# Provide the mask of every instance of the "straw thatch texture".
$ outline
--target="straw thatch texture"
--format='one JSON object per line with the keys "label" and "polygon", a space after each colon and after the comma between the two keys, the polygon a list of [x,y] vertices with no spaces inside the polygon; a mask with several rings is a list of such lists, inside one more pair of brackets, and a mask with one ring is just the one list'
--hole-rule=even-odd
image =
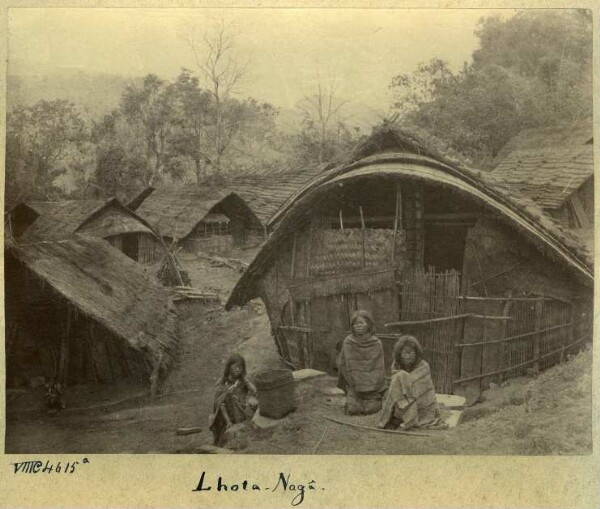
{"label": "straw thatch texture", "polygon": [[107,203],[101,200],[68,200],[59,202],[52,202],[32,201],[25,204],[40,215],[33,224],[26,230],[25,235],[28,241],[38,240],[65,239],[72,235],[83,222],[87,218],[93,213],[97,211]]}
{"label": "straw thatch texture", "polygon": [[551,210],[560,208],[570,195],[578,189],[589,179],[593,178],[594,166],[592,144],[575,147],[516,150],[503,159],[493,172],[494,176],[500,179],[509,186],[513,186],[529,197],[545,209]]}
{"label": "straw thatch texture", "polygon": [[286,204],[289,199],[305,185],[330,167],[326,164],[297,167],[267,174],[255,175],[247,175],[236,177],[228,185],[243,198],[260,220],[263,226],[267,226],[277,211]]}
{"label": "straw thatch texture", "polygon": [[91,318],[122,339],[131,347],[140,351],[150,350],[153,354],[164,353],[165,367],[171,363],[177,348],[176,319],[170,297],[167,291],[156,282],[150,279],[139,265],[125,255],[114,249],[104,240],[78,235],[67,241],[50,241],[24,245],[11,242],[6,246],[16,258],[83,314]]}
{"label": "straw thatch texture", "polygon": [[118,200],[113,198],[108,200],[70,200],[59,202],[50,202],[34,201],[21,203],[10,212],[13,217],[22,216],[27,210],[37,214],[37,218],[28,227],[23,229],[22,236],[14,234],[23,242],[29,243],[39,241],[68,239],[75,233],[84,233],[103,238],[128,233],[148,233],[154,235],[150,226],[141,218],[121,204]]}
{"label": "straw thatch texture", "polygon": [[178,188],[155,189],[140,205],[137,210],[138,214],[156,228],[161,236],[176,239],[182,239],[191,233],[195,226],[204,219],[211,210],[226,198],[236,194],[226,190],[221,191]]}
{"label": "straw thatch texture", "polygon": [[153,234],[152,229],[146,225],[144,221],[134,215],[130,212],[125,213],[122,209],[114,207],[105,207],[82,225],[76,232],[103,238],[130,233],[144,233]]}
{"label": "straw thatch texture", "polygon": [[521,150],[556,148],[571,148],[580,146],[591,143],[593,139],[593,129],[592,118],[588,118],[579,122],[569,123],[542,128],[534,128],[522,130],[519,134],[510,139],[504,147],[499,151],[494,160],[494,165],[498,164],[514,151]]}

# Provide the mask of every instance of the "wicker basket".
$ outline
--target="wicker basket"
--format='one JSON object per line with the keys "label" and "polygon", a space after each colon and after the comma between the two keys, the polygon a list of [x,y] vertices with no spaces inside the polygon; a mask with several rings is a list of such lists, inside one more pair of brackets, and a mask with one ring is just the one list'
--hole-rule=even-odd
{"label": "wicker basket", "polygon": [[260,415],[271,418],[279,419],[296,409],[296,401],[294,380],[291,371],[286,369],[280,369],[260,373],[256,376],[255,381],[258,393],[259,411]]}

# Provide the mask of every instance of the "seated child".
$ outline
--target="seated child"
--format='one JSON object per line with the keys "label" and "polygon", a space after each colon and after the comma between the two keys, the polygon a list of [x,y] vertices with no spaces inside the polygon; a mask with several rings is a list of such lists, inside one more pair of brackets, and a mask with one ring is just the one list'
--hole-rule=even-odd
{"label": "seated child", "polygon": [[246,365],[245,360],[240,354],[232,354],[227,361],[223,375],[218,383],[215,391],[213,413],[209,418],[209,426],[214,436],[214,445],[223,446],[225,431],[232,425],[252,418],[258,404],[256,398],[256,388],[246,377]]}
{"label": "seated child", "polygon": [[381,342],[373,333],[374,323],[370,313],[364,310],[358,310],[351,317],[351,327],[352,333],[343,340],[338,360],[338,386],[346,392],[346,412],[351,415],[366,414],[372,414],[378,412],[381,408],[383,394],[386,388],[386,379],[383,347]]}
{"label": "seated child", "polygon": [[51,378],[45,385],[45,391],[44,400],[48,413],[54,413],[65,408],[65,401],[64,401],[62,384],[55,379],[56,378]]}
{"label": "seated child", "polygon": [[429,365],[422,357],[422,348],[419,342],[414,337],[406,335],[399,338],[394,348],[394,361],[392,365],[392,375],[389,390],[384,402],[379,421],[377,425],[379,428],[394,429],[407,429],[434,424],[439,420],[434,386]]}

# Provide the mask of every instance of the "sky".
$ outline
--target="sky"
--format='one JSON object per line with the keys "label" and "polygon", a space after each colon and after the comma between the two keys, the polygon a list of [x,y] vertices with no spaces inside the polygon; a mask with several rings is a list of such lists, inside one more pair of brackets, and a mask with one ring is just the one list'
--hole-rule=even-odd
{"label": "sky", "polygon": [[9,12],[8,75],[37,75],[48,76],[75,70],[113,74],[135,77],[151,73],[170,79],[175,77],[183,66],[194,70],[193,55],[183,37],[190,25],[196,26],[199,33],[212,31],[222,20],[235,37],[235,55],[247,65],[247,72],[238,92],[286,108],[294,108],[305,95],[314,91],[319,76],[333,76],[339,87],[340,96],[378,111],[384,111],[390,103],[388,86],[393,76],[414,70],[419,63],[437,57],[447,60],[454,69],[460,68],[478,45],[474,32],[480,17],[495,15],[506,17],[514,15],[514,10],[458,9],[447,10],[415,9],[239,9],[43,8],[11,8]]}

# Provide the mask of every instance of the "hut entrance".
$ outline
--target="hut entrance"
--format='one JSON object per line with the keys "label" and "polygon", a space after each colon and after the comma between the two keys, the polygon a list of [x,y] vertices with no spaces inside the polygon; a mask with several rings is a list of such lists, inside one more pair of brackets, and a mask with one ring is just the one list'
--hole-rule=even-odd
{"label": "hut entrance", "polygon": [[139,249],[138,234],[126,234],[122,236],[122,249],[123,253],[134,260],[138,261],[138,251]]}
{"label": "hut entrance", "polygon": [[[395,288],[396,280],[396,268],[377,271],[368,271],[347,275],[321,278],[288,287],[290,297],[283,310],[279,329],[284,339],[281,347],[295,367],[310,367],[331,372],[336,370],[337,347],[348,333],[350,316],[356,309],[367,309],[373,316],[377,330],[384,330],[385,323],[398,321],[398,302]],[[388,341],[383,344],[386,350],[386,359],[390,359],[393,343]]]}

